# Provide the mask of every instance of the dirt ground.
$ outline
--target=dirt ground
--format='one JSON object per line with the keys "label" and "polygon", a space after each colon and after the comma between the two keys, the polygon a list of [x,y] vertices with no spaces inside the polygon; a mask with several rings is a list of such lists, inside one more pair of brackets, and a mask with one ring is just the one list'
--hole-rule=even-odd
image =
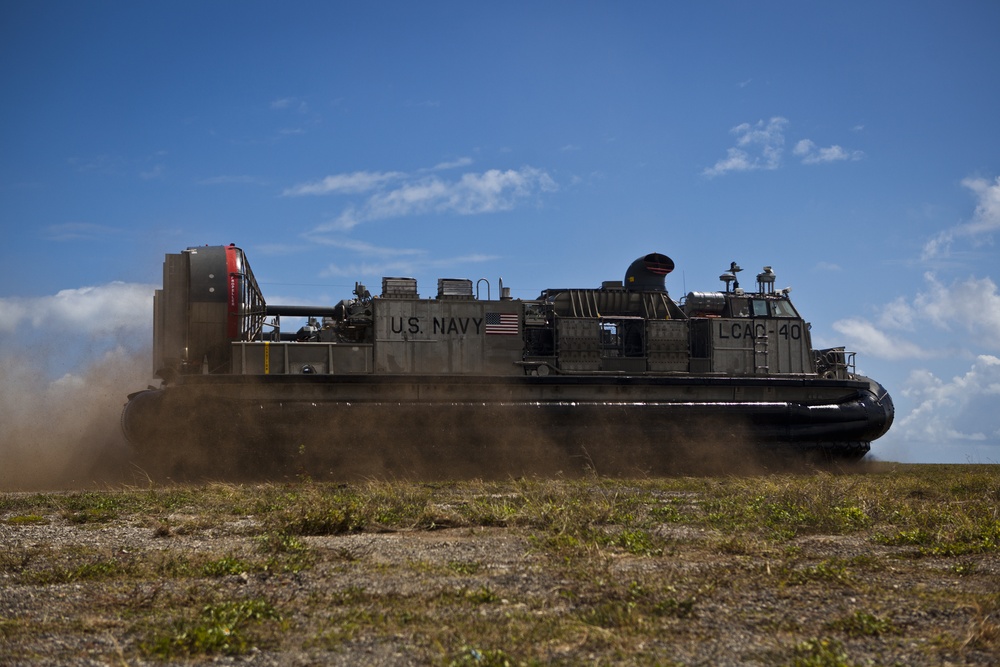
{"label": "dirt ground", "polygon": [[[408,528],[364,527],[335,534],[307,535],[261,556],[267,521],[258,514],[210,518],[190,506],[156,517],[121,512],[88,520],[76,512],[36,510],[21,496],[0,515],[0,665],[147,665],[151,664],[342,665],[664,664],[704,665],[1000,665],[1000,629],[996,605],[1000,588],[1000,553],[995,549],[955,556],[921,554],[915,546],[879,544],[872,531],[799,535],[776,541],[749,533],[731,534],[693,522],[662,521],[649,532],[650,548],[637,548],[623,539],[582,544],[530,525],[491,525],[459,518],[445,506],[434,506],[438,522]],[[192,643],[204,611],[234,600],[265,600],[268,611],[222,628],[222,632],[244,632],[245,644],[212,644],[209,627],[203,644]],[[696,492],[665,499],[682,512],[701,501]]]}

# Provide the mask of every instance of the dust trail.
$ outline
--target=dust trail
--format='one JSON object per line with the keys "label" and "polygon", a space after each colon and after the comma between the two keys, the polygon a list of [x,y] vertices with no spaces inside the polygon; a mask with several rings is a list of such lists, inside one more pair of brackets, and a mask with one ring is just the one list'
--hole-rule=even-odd
{"label": "dust trail", "polygon": [[119,417],[127,394],[147,385],[149,377],[149,350],[134,352],[118,346],[93,362],[81,374],[67,374],[55,381],[49,381],[36,363],[11,355],[0,357],[0,490],[50,490],[89,487],[123,482],[129,473],[129,448],[121,434]]}
{"label": "dust trail", "polygon": [[651,428],[627,408],[596,416],[585,409],[560,417],[539,409],[500,404],[486,411],[481,405],[449,404],[422,406],[387,403],[325,404],[317,401],[253,401],[243,406],[208,400],[197,392],[147,404],[155,408],[135,468],[156,482],[187,483],[211,480],[246,483],[307,478],[324,481],[347,482],[376,479],[430,482],[463,479],[501,479],[524,476],[569,478],[587,476],[634,478],[669,476],[755,476],[775,473],[860,472],[859,465],[819,459],[785,447],[756,442],[738,419],[684,420]]}

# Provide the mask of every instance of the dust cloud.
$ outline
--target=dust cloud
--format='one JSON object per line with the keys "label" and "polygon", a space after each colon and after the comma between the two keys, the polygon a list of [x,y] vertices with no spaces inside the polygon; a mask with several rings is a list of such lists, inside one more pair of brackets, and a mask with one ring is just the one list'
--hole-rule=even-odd
{"label": "dust cloud", "polygon": [[747,437],[738,420],[721,417],[707,421],[661,424],[654,431],[633,406],[587,413],[576,407],[554,416],[546,409],[528,405],[501,405],[479,393],[476,402],[414,406],[389,401],[333,405],[314,400],[291,400],[283,393],[265,410],[259,401],[213,402],[196,393],[173,402],[151,404],[158,418],[150,434],[151,445],[136,453],[123,437],[119,420],[127,395],[148,386],[150,351],[135,352],[119,346],[92,363],[82,372],[51,381],[31,363],[9,355],[0,359],[0,491],[80,489],[128,484],[234,481],[406,479],[410,480],[497,479],[528,476],[561,477],[749,476],[780,472],[809,472],[832,466],[860,471],[858,465],[825,463],[769,449]]}
{"label": "dust cloud", "polygon": [[84,372],[51,382],[31,364],[12,357],[0,358],[0,491],[81,489],[125,484],[276,481],[309,478],[319,481],[500,479],[525,476],[562,477],[750,476],[780,472],[809,472],[832,468],[861,472],[861,466],[838,462],[825,462],[767,448],[747,437],[739,421],[727,418],[662,425],[653,431],[635,408],[618,408],[600,417],[574,409],[557,417],[536,406],[491,405],[492,401],[415,406],[389,402],[332,405],[321,402],[277,400],[266,410],[255,400],[222,405],[195,394],[171,403],[156,403],[149,445],[137,453],[124,439],[119,421],[127,395],[147,386],[149,351],[131,352],[119,347],[92,363]]}
{"label": "dust cloud", "polygon": [[655,430],[628,406],[598,416],[579,405],[559,416],[537,406],[460,403],[421,405],[380,402],[344,404],[284,400],[243,413],[209,435],[219,420],[217,409],[198,417],[205,401],[193,400],[163,409],[162,415],[185,414],[184,421],[169,417],[160,421],[171,426],[152,451],[162,459],[143,462],[143,470],[157,481],[196,482],[208,479],[245,482],[303,479],[344,482],[371,480],[441,481],[467,479],[503,479],[515,477],[591,477],[643,478],[665,476],[751,476],[782,472],[809,473],[819,470],[859,470],[854,464],[824,460],[754,441],[739,420],[728,418],[660,424]]}
{"label": "dust cloud", "polygon": [[127,394],[145,387],[149,380],[149,350],[136,352],[117,347],[105,353],[78,374],[67,374],[53,382],[49,380],[40,365],[13,355],[0,355],[0,491],[81,489],[121,483],[131,475],[129,460],[130,449],[120,431],[120,416]]}

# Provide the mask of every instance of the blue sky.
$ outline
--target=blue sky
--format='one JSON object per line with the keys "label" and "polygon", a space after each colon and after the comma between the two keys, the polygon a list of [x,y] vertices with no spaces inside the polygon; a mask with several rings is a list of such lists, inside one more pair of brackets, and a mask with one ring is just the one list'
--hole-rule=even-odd
{"label": "blue sky", "polygon": [[1000,265],[995,241],[1000,225],[1000,89],[989,73],[1000,60],[1000,4],[993,2],[519,2],[507,3],[25,2],[0,3],[0,317],[0,417],[10,420],[31,396],[86,396],[105,367],[124,373],[102,395],[112,404],[147,382],[152,290],[159,282],[163,255],[192,245],[236,243],[244,249],[270,303],[334,303],[349,295],[356,280],[378,287],[381,275],[417,277],[422,296],[433,296],[438,277],[502,278],[515,297],[532,298],[546,287],[591,286],[621,278],[632,259],[654,250],[671,255],[678,268],[667,280],[672,297],[721,287],[717,277],[734,259],[744,267],[745,284],[769,264],[809,321],[816,346],[845,345],[858,352],[858,368],[885,383],[897,401],[897,424],[872,450],[878,458],[915,462],[1000,462]]}

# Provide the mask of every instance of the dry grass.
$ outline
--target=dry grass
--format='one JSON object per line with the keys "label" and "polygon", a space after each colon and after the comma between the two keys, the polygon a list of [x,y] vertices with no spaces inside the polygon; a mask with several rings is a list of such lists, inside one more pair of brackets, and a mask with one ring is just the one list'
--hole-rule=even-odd
{"label": "dry grass", "polygon": [[223,656],[252,656],[255,664],[423,664],[456,665],[571,664],[893,665],[995,664],[1000,653],[1000,470],[995,466],[911,466],[876,464],[861,472],[641,479],[514,479],[506,481],[318,483],[122,488],[99,491],[0,495],[0,664],[205,663]]}

